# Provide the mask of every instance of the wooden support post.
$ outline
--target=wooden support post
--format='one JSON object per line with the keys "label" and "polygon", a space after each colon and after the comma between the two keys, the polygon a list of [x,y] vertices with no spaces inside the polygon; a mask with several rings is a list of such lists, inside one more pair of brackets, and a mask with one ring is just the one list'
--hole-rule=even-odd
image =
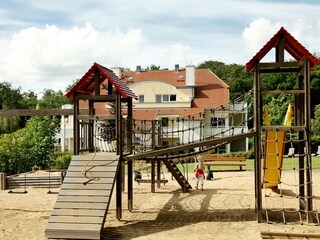
{"label": "wooden support post", "polygon": [[121,165],[122,170],[122,174],[121,179],[122,177],[122,182],[121,189],[123,193],[125,190],[125,162],[123,161]]}
{"label": "wooden support post", "polygon": [[157,188],[160,188],[161,184],[160,185],[161,175],[161,163],[160,159],[156,159],[157,165]]}
{"label": "wooden support post", "polygon": [[98,70],[95,70],[94,83],[94,92],[96,96],[100,95],[100,74]]}
{"label": "wooden support post", "polygon": [[123,140],[122,131],[122,126],[121,105],[121,96],[118,92],[116,95],[116,131],[117,147],[116,151],[119,156],[119,167],[117,175],[116,194],[116,212],[117,218],[119,221],[122,217],[122,176],[123,172],[122,165],[123,159],[122,157],[123,153],[122,144]]}
{"label": "wooden support post", "polygon": [[[93,141],[94,143],[94,124],[93,120],[89,120],[88,129],[88,148],[90,152],[93,152],[94,150]],[[89,100],[89,116],[94,115],[94,102],[91,100]]]}
{"label": "wooden support post", "polygon": [[256,63],[254,70],[254,114],[255,120],[254,125],[256,133],[255,134],[254,142],[255,160],[254,171],[255,169],[255,207],[257,219],[258,222],[261,222],[262,218],[262,203],[261,180],[261,143],[260,145],[261,140],[261,136],[262,112],[260,88],[260,81],[259,77],[260,73],[257,65]]}
{"label": "wooden support post", "polygon": [[1,172],[0,175],[0,190],[6,190],[6,174]]}
{"label": "wooden support post", "polygon": [[[133,133],[132,128],[133,130],[133,118],[132,120],[133,114],[133,108],[132,99],[130,98],[128,99],[127,108],[127,152],[130,154],[132,154],[132,149],[133,149],[132,145]],[[128,210],[131,211],[133,210],[133,161],[127,161],[128,169]]]}
{"label": "wooden support post", "polygon": [[308,223],[313,222],[313,200],[312,195],[313,197],[312,186],[312,160],[310,152],[311,134],[311,116],[310,85],[310,61],[307,57],[305,60],[304,69],[304,88],[306,92],[305,97],[305,101],[304,106],[305,112],[304,117],[305,119],[306,133],[307,152],[306,157],[306,193],[307,201],[306,201],[307,219]]}
{"label": "wooden support post", "polygon": [[133,131],[132,132],[133,126],[133,112],[132,99],[130,98],[128,99],[127,108],[127,152],[130,154],[132,154],[132,147]]}
{"label": "wooden support post", "polygon": [[[304,149],[304,132],[300,131],[298,133],[299,144],[298,142],[299,162],[299,194],[300,198],[299,205],[299,209],[300,211],[304,211],[306,206],[305,195],[305,184],[304,186],[305,181],[304,168],[305,168],[304,163],[304,156],[300,154],[303,153]],[[295,95],[295,110],[294,112],[295,126],[305,126],[304,117],[304,98],[305,98],[304,94],[297,94],[299,95]],[[298,78],[298,85],[299,89],[304,89],[304,79],[303,75],[299,75]]]}
{"label": "wooden support post", "polygon": [[282,63],[284,62],[285,49],[284,44],[284,36],[281,36],[279,40],[279,44],[276,47],[276,62],[279,63],[279,62]]}
{"label": "wooden support post", "polygon": [[155,161],[153,160],[151,160],[151,192],[154,193],[155,191]]}
{"label": "wooden support post", "polygon": [[122,159],[120,157],[119,161],[120,161],[119,165],[120,164],[117,175],[116,184],[116,215],[118,220],[121,220],[122,216],[122,170],[121,163]]}
{"label": "wooden support post", "polygon": [[132,161],[128,161],[127,163],[128,175],[127,179],[128,183],[128,210],[131,211],[133,210],[133,163]]}
{"label": "wooden support post", "polygon": [[74,133],[73,131],[74,139],[74,150],[73,148],[74,155],[78,155],[80,150],[80,132],[78,116],[79,114],[79,99],[77,95],[77,93],[75,93],[74,96],[74,110],[73,119],[73,123]]}
{"label": "wooden support post", "polygon": [[109,95],[113,95],[113,86],[111,82],[109,80],[108,82],[107,88],[108,94]]}

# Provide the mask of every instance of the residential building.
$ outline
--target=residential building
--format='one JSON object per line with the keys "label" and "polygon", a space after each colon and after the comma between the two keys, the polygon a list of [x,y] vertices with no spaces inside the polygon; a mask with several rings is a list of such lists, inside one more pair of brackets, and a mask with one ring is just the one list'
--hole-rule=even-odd
{"label": "residential building", "polygon": [[[138,96],[138,100],[133,100],[133,118],[138,121],[141,120],[156,120],[161,121],[164,130],[171,128],[171,132],[176,132],[168,137],[160,139],[158,144],[162,146],[168,144],[177,144],[189,142],[190,134],[182,134],[178,129],[186,129],[191,126],[199,130],[193,130],[192,134],[193,142],[213,135],[220,137],[230,134],[227,130],[236,122],[241,121],[235,118],[246,118],[247,114],[243,112],[235,117],[229,117],[230,113],[241,110],[243,106],[229,106],[229,86],[209,69],[197,69],[192,65],[188,65],[182,69],[176,64],[174,70],[143,71],[141,66],[137,66],[136,71],[126,71],[122,72],[120,68],[113,68],[112,71],[127,84],[130,90]],[[231,151],[248,151],[248,141],[245,139],[221,147],[220,150],[228,152]],[[110,106],[105,104],[97,104],[95,107],[96,114],[105,114],[110,110]],[[147,141],[136,135],[134,142]],[[244,129],[235,127],[233,133],[238,133]],[[80,107],[86,107],[87,103],[80,103]],[[102,92],[107,90],[101,88]]]}

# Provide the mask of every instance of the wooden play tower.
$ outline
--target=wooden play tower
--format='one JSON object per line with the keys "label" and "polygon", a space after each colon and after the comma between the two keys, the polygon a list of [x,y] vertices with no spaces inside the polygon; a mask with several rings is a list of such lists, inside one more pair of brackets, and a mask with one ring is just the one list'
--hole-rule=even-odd
{"label": "wooden play tower", "polygon": [[[246,65],[246,72],[253,72],[254,106],[254,121],[255,135],[254,139],[255,163],[255,197],[257,220],[260,222],[262,218],[262,185],[264,184],[262,178],[262,168],[263,150],[261,146],[262,136],[263,131],[295,131],[298,135],[299,141],[298,145],[299,167],[299,186],[300,210],[305,212],[308,221],[312,221],[312,190],[311,167],[311,137],[310,124],[311,120],[310,107],[310,69],[318,64],[318,60],[291,35],[282,27],[263,47]],[[279,126],[263,126],[263,121],[262,117],[263,113],[262,106],[263,108],[262,98],[264,94],[292,94],[294,97],[294,125],[289,127]],[[297,89],[288,89],[284,90],[274,89],[261,89],[260,84],[261,79],[260,75],[269,73],[297,73]],[[275,49],[275,62],[259,62],[273,49]],[[290,54],[295,60],[285,61],[285,53]]]}
{"label": "wooden play tower", "polygon": [[[192,142],[185,143],[175,146],[163,147],[155,139],[160,136],[161,128],[156,136],[155,120],[149,125],[150,137],[150,146],[144,151],[133,154],[134,125],[132,100],[138,98],[114,72],[96,63],[83,76],[68,92],[66,96],[74,99],[74,112],[73,116],[74,134],[74,154],[46,229],[46,237],[54,238],[99,239],[101,230],[104,225],[114,185],[116,189],[116,213],[119,220],[122,216],[122,194],[125,182],[127,182],[128,206],[130,212],[133,208],[133,160],[150,160],[152,165],[152,186],[155,184],[154,167],[157,162],[157,177],[160,176],[159,164],[161,160],[172,174],[185,192],[192,188],[172,160],[175,153],[185,151],[187,156],[192,154],[189,150],[199,149],[244,138],[254,137],[255,165],[254,169],[255,189],[255,205],[257,221],[262,223],[263,213],[263,195],[262,190],[266,180],[262,177],[264,168],[264,151],[262,144],[266,131],[275,131],[294,132],[298,135],[299,189],[299,212],[303,213],[308,222],[313,222],[313,203],[311,163],[311,144],[310,82],[310,69],[318,64],[318,59],[311,54],[292,36],[282,27],[246,65],[246,72],[253,72],[254,124],[254,128],[232,135],[227,135],[220,138],[213,136]],[[263,116],[263,98],[264,94],[285,94],[294,96],[294,124],[289,126],[264,126]],[[95,143],[95,128],[98,122],[104,120],[113,121],[115,125],[114,137],[113,141],[116,145],[113,152],[99,152]],[[261,75],[270,73],[297,73],[297,89],[261,89]],[[260,62],[272,49],[275,49],[275,62]],[[290,54],[295,60],[285,61],[286,53]],[[124,165],[127,166],[127,181],[124,181]],[[82,115],[80,111],[83,107],[88,109],[88,114]],[[104,109],[101,113],[95,109]],[[283,156],[283,152],[274,153]],[[102,108],[96,104],[104,104]],[[276,186],[280,181],[280,175]]]}

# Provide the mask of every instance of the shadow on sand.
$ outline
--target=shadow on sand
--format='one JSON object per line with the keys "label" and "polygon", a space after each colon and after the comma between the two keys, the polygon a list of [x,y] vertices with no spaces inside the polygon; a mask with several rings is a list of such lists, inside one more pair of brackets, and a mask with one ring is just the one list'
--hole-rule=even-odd
{"label": "shadow on sand", "polygon": [[[210,201],[214,194],[217,194],[217,190],[211,189],[207,189],[204,191],[191,191],[188,195],[182,193],[180,189],[172,192],[172,196],[159,212],[156,218],[157,219],[145,221],[146,220],[127,222],[126,226],[106,227],[102,230],[102,239],[130,239],[142,236],[145,236],[159,232],[166,231],[185,226],[201,222],[230,222],[253,221],[255,220],[255,209],[229,209],[209,210]],[[189,210],[184,209],[182,202],[187,198],[193,197],[195,195],[201,195],[205,195],[201,202],[200,210]]]}

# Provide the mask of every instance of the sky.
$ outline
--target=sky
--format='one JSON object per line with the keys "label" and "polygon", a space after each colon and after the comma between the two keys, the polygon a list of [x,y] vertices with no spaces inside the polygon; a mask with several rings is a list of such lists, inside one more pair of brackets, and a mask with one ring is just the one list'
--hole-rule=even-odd
{"label": "sky", "polygon": [[209,60],[219,61],[229,64],[233,63],[245,65],[282,26],[312,53],[320,54],[320,0],[314,0],[202,0],[112,0],[53,0],[49,1],[39,0],[0,0],[0,74],[1,82],[10,82],[14,88],[20,87],[23,92],[32,91],[39,95],[45,89],[61,90],[65,92],[67,86],[83,76],[95,61],[108,68],[117,67],[129,68],[134,71],[138,64],[143,68],[153,64],[163,68],[174,69],[174,65],[179,63],[180,67],[190,64],[197,65]]}

